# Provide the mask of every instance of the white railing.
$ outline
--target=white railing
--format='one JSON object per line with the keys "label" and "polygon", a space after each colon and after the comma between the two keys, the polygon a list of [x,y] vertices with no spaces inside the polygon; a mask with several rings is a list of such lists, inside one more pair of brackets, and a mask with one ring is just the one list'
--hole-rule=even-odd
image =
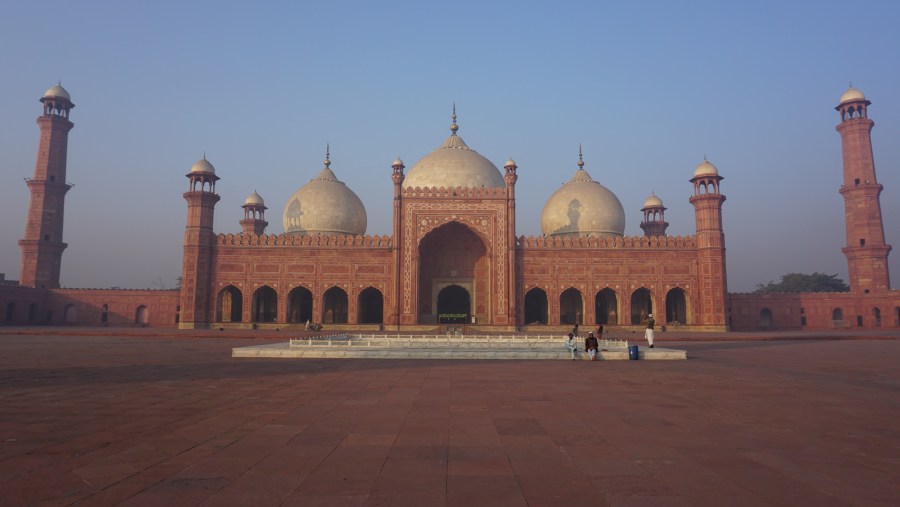
{"label": "white railing", "polygon": [[[340,347],[424,348],[557,348],[564,349],[566,341],[558,335],[456,335],[452,334],[442,335],[414,334],[380,334],[376,333],[358,334],[342,333],[312,337],[290,339],[290,347],[317,346]],[[628,350],[628,340],[622,340],[611,338],[598,340],[600,349],[615,350]],[[578,347],[582,348],[583,343],[579,340]]]}

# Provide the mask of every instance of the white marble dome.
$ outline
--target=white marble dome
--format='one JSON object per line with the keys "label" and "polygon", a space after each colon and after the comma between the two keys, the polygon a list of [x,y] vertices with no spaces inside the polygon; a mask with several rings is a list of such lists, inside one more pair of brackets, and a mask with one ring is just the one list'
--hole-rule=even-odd
{"label": "white marble dome", "polygon": [[264,206],[264,199],[255,191],[245,199],[244,205],[255,206],[260,206],[260,205]]}
{"label": "white marble dome", "polygon": [[288,199],[283,216],[283,225],[285,233],[304,234],[341,234],[364,235],[367,227],[367,215],[363,204],[356,193],[339,180],[330,168],[330,161],[326,159],[324,168],[318,176],[299,189]]}
{"label": "white marble dome", "polygon": [[715,165],[714,165],[707,160],[705,160],[697,166],[694,172],[694,177],[707,176],[718,176],[718,171]]}
{"label": "white marble dome", "polygon": [[614,193],[595,180],[580,166],[574,176],[559,189],[550,196],[543,209],[541,217],[541,226],[543,234],[551,236],[623,236],[625,227],[625,214],[622,204]]}
{"label": "white marble dome", "polygon": [[54,85],[45,91],[43,98],[63,98],[71,101],[71,98],[67,90],[60,85]]}
{"label": "white marble dome", "polygon": [[402,184],[402,188],[426,188],[435,187],[454,188],[458,187],[469,188],[486,187],[490,188],[505,187],[505,181],[499,169],[486,158],[470,148],[456,132],[458,128],[454,120],[451,134],[442,145],[416,163],[407,174]]}
{"label": "white marble dome", "polygon": [[651,195],[645,200],[643,204],[643,208],[662,207],[664,206],[663,201],[657,196],[651,192]]}
{"label": "white marble dome", "polygon": [[191,169],[191,173],[208,173],[215,174],[215,169],[213,165],[208,161],[205,156],[193,164]]}
{"label": "white marble dome", "polygon": [[843,93],[839,100],[839,104],[852,101],[865,101],[866,99],[864,95],[860,90],[855,88],[851,86]]}

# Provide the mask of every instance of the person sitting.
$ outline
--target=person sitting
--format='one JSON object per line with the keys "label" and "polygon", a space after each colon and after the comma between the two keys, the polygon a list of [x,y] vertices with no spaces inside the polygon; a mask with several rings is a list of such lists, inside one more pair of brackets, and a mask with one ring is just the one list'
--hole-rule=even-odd
{"label": "person sitting", "polygon": [[597,353],[599,346],[598,340],[595,337],[593,332],[590,332],[585,340],[585,351],[588,355],[592,361],[597,360]]}

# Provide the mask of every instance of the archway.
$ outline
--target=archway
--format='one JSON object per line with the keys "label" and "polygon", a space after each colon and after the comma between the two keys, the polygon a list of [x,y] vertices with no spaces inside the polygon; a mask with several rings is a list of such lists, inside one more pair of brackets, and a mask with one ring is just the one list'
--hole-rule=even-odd
{"label": "archway", "polygon": [[77,308],[74,304],[70,304],[65,307],[64,314],[64,322],[68,324],[73,324],[77,322]]}
{"label": "archway", "polygon": [[877,327],[881,327],[881,312],[880,308],[874,308],[873,311],[873,320],[876,328]]}
{"label": "archway", "polygon": [[539,324],[544,325],[548,324],[548,300],[546,292],[540,288],[533,288],[526,293],[524,300],[524,322],[526,325]]}
{"label": "archway", "polygon": [[35,322],[37,319],[38,305],[37,303],[33,303],[29,305],[28,312],[28,322]]}
{"label": "archway", "polygon": [[645,288],[639,288],[632,293],[631,298],[631,325],[639,325],[645,323],[649,315],[653,313],[651,295],[649,290]]}
{"label": "archway", "polygon": [[583,324],[583,299],[580,291],[572,287],[563,292],[560,296],[560,324]]}
{"label": "archway", "polygon": [[687,304],[685,291],[681,288],[676,287],[670,290],[666,296],[666,322],[672,324],[688,324],[687,319]]}
{"label": "archway", "polygon": [[768,308],[763,308],[760,312],[759,326],[763,328],[769,328],[773,327],[773,316],[772,311]]}
{"label": "archway", "polygon": [[338,287],[332,287],[325,292],[324,297],[324,302],[322,316],[322,323],[337,324],[346,324],[348,321],[348,298],[346,292],[342,289]]}
{"label": "archway", "polygon": [[230,285],[220,291],[217,298],[216,313],[216,322],[241,322],[242,318],[242,293],[237,287]]}
{"label": "archway", "polygon": [[108,323],[109,317],[109,306],[108,304],[104,304],[101,308],[101,322],[104,323]]}
{"label": "archway", "polygon": [[251,318],[253,322],[264,323],[273,322],[277,322],[277,293],[271,287],[264,285],[256,290],[253,294],[252,299],[252,313]]}
{"label": "archway", "polygon": [[136,309],[135,314],[135,318],[134,322],[137,324],[147,324],[149,319],[148,318],[148,308],[144,305],[139,305]]}
{"label": "archway", "polygon": [[[6,322],[13,322],[15,317],[15,313],[16,305],[14,302],[9,302],[6,307]],[[900,315],[900,313],[897,314]]]}
{"label": "archway", "polygon": [[469,292],[464,288],[458,285],[449,285],[441,290],[437,296],[437,311],[438,323],[444,324],[449,323],[465,323],[469,321],[471,314],[471,300]]}
{"label": "archway", "polygon": [[596,323],[604,325],[614,325],[618,323],[618,305],[617,296],[614,290],[610,288],[604,288],[597,293],[595,297],[595,307]]}
{"label": "archway", "polygon": [[302,286],[298,286],[291,290],[288,295],[287,322],[292,323],[304,323],[313,321],[313,315],[312,311],[313,301],[313,296],[310,290]]}
{"label": "archway", "polygon": [[479,323],[490,323],[489,316],[490,312],[489,303],[492,292],[492,279],[490,273],[490,261],[486,244],[481,237],[466,225],[455,221],[445,224],[431,231],[422,238],[419,245],[418,266],[419,271],[418,294],[418,322],[425,324],[436,323],[441,312],[438,308],[438,294],[448,287],[455,285],[465,290],[470,299],[467,309],[463,313],[476,317]]}
{"label": "archway", "polygon": [[368,287],[359,293],[358,304],[358,322],[361,324],[378,324],[383,323],[383,307],[384,303],[382,293],[377,289],[373,287]]}
{"label": "archway", "polygon": [[842,309],[840,308],[834,308],[832,312],[832,320],[836,323],[843,321],[843,316]]}

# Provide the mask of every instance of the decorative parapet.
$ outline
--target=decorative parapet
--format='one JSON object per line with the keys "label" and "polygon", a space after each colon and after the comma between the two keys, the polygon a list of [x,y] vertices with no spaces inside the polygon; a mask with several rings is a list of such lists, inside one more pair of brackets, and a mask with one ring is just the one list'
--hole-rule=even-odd
{"label": "decorative parapet", "polygon": [[380,236],[338,235],[328,235],[322,234],[308,235],[286,234],[269,234],[257,235],[240,233],[238,234],[218,234],[217,239],[217,244],[223,246],[278,246],[303,247],[388,248],[392,247],[392,238],[387,235]]}
{"label": "decorative parapet", "polygon": [[409,187],[402,190],[402,197],[411,198],[417,197],[424,198],[446,197],[457,198],[507,198],[507,191],[506,187],[498,187],[494,188],[482,187],[457,187],[453,188],[437,187],[422,188],[420,187]]}
{"label": "decorative parapet", "polygon": [[663,249],[680,248],[691,249],[696,248],[695,236],[655,236],[651,237],[643,236],[609,237],[533,236],[519,236],[517,240],[517,247],[527,249],[543,249],[564,248],[569,249],[586,248],[605,248],[609,249],[616,248]]}

